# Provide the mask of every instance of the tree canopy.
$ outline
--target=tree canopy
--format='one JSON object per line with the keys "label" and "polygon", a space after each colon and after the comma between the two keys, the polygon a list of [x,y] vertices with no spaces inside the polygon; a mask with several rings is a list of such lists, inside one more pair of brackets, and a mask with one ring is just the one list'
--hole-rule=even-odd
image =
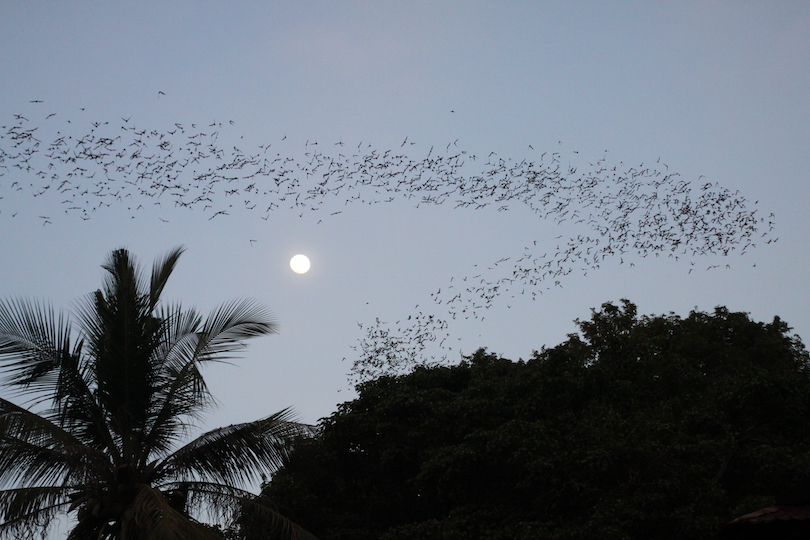
{"label": "tree canopy", "polygon": [[300,446],[262,491],[290,516],[323,539],[583,539],[587,538],[628,539],[714,538],[723,522],[772,502],[773,496],[810,472],[810,366],[804,345],[778,317],[768,324],[752,321],[748,315],[717,307],[713,313],[693,312],[685,319],[675,315],[639,316],[635,305],[625,300],[619,305],[606,303],[560,345],[535,352],[528,361],[512,362],[482,349],[453,367],[420,367],[406,375],[380,377],[358,386],[359,397],[321,421],[319,436]]}
{"label": "tree canopy", "polygon": [[217,529],[201,523],[205,515],[228,519],[238,511],[262,520],[265,532],[273,525],[282,525],[286,537],[306,535],[243,488],[244,483],[276,468],[285,457],[295,436],[307,431],[285,410],[256,421],[214,429],[184,444],[185,432],[213,402],[200,370],[207,364],[223,360],[244,349],[244,340],[275,332],[275,324],[268,310],[248,299],[225,303],[206,318],[177,304],[163,305],[160,296],[183,250],[177,248],[155,263],[150,277],[142,272],[127,249],[113,250],[103,267],[108,273],[103,287],[82,302],[75,320],[35,301],[21,300],[0,301],[0,374],[9,396],[23,399],[28,408],[0,397],[0,538],[42,538],[57,515],[70,513],[76,518],[68,540],[207,540],[221,537]]}

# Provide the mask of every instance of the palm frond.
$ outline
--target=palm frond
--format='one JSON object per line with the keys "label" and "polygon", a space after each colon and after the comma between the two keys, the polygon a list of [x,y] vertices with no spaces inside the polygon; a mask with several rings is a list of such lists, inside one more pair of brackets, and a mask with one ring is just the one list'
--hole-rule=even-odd
{"label": "palm frond", "polygon": [[[161,379],[156,396],[156,410],[164,403],[161,399],[168,395],[165,391],[169,388],[177,386],[176,376],[189,373],[189,365],[194,364],[197,368],[206,359],[200,359],[197,354],[200,347],[201,336],[199,330],[203,320],[195,310],[182,310],[177,306],[169,310],[161,311],[160,316],[165,322],[160,345],[155,353],[161,360],[161,367],[159,373]],[[198,374],[198,380],[187,379],[179,384],[184,388],[192,381],[195,392],[183,396],[188,400],[184,414],[195,414],[191,411],[213,405],[213,400],[208,393],[202,376]]]}
{"label": "palm frond", "polygon": [[162,292],[181,255],[185,250],[184,246],[179,246],[166,253],[161,259],[154,261],[150,284],[149,303],[149,308],[152,312],[156,307]]}
{"label": "palm frond", "polygon": [[75,436],[50,420],[0,397],[0,438],[24,436],[27,440],[50,446],[57,445],[76,445],[83,444]]}
{"label": "palm frond", "polygon": [[[5,362],[6,384],[16,387],[17,391],[29,396],[29,404],[34,405],[50,400],[53,406],[62,413],[59,420],[61,425],[98,426],[102,419],[88,387],[93,384],[92,372],[82,361],[83,340],[71,348],[70,341],[71,325],[69,319],[62,314],[56,315],[51,307],[26,300],[0,301],[0,360]],[[92,433],[97,434],[99,429],[95,427]]]}
{"label": "palm frond", "polygon": [[113,435],[107,422],[107,417],[97,400],[94,392],[95,384],[93,372],[82,359],[80,351],[82,343],[80,342],[73,354],[69,356],[65,356],[59,370],[59,377],[53,397],[55,415],[54,420],[65,429],[69,431],[85,444],[89,444],[99,448],[107,448],[111,454],[117,455],[117,449]]}
{"label": "palm frond", "polygon": [[29,487],[16,489],[0,491],[0,539],[12,538],[16,540],[27,538],[34,539],[44,538],[55,517],[66,510],[71,504],[71,489],[61,487]]}
{"label": "palm frond", "polygon": [[201,337],[196,356],[201,359],[211,357],[221,360],[229,358],[232,353],[241,350],[245,347],[244,340],[258,336],[278,333],[277,324],[271,313],[264,307],[252,300],[246,299],[240,299],[224,304],[217,308],[206,320],[200,333]]}
{"label": "palm frond", "polygon": [[224,483],[194,481],[188,482],[183,481],[162,485],[160,489],[166,493],[183,492],[187,509],[201,517],[205,513],[207,518],[232,526],[239,523],[252,525],[251,531],[255,529],[266,534],[268,539],[288,538],[295,540],[318,540],[313,535],[280,514],[270,500]]}
{"label": "palm frond", "polygon": [[62,358],[70,353],[70,322],[62,313],[56,314],[53,308],[27,299],[0,300],[0,363],[4,364],[5,377],[3,381],[5,385],[36,391],[48,391],[53,384],[54,379],[42,380],[57,369]]}
{"label": "palm frond", "polygon": [[217,536],[211,530],[196,523],[172,506],[164,493],[157,489],[148,485],[140,485],[138,494],[133,502],[130,515],[124,517],[120,525],[122,538],[136,538],[146,540],[216,540]]}
{"label": "palm frond", "polygon": [[144,431],[143,447],[149,449],[149,455],[142,455],[143,463],[150,459],[150,455],[165,453],[184,433],[190,419],[199,419],[204,410],[214,404],[214,399],[210,394],[200,370],[200,364],[206,361],[216,361],[215,358],[198,358],[201,337],[198,331],[202,318],[193,310],[183,311],[178,305],[161,310],[160,317],[165,323],[161,343],[155,354],[162,358],[161,380],[156,386],[153,398],[153,413]]}
{"label": "palm frond", "polygon": [[24,485],[30,485],[42,482],[49,483],[62,483],[86,477],[86,467],[97,467],[107,462],[107,458],[103,451],[86,446],[73,435],[48,419],[29,411],[6,400],[0,399],[0,485],[18,482]]}
{"label": "palm frond", "polygon": [[222,361],[227,354],[244,348],[244,339],[275,332],[275,324],[269,312],[251,300],[242,300],[223,305],[199,328],[201,321],[195,311],[183,312],[178,307],[161,311],[161,319],[166,322],[164,338],[157,352],[163,360],[162,373],[165,383],[156,388],[153,401],[154,408],[144,440],[150,448],[159,452],[169,448],[169,444],[175,440],[179,428],[185,427],[184,417],[198,417],[200,412],[213,403],[199,368],[205,362]]}
{"label": "palm frond", "polygon": [[282,465],[288,455],[295,438],[310,432],[310,428],[293,420],[293,414],[289,408],[268,417],[252,422],[233,425],[209,431],[176,451],[163,460],[156,468],[157,477],[183,479],[199,479],[227,483],[239,483],[253,481],[263,472],[272,472]]}
{"label": "palm frond", "polygon": [[160,309],[157,313],[157,317],[163,322],[159,342],[154,352],[157,358],[160,358],[162,369],[169,369],[163,374],[169,377],[172,372],[177,372],[186,364],[189,359],[193,359],[199,339],[198,332],[202,323],[202,318],[195,309],[183,310],[180,305],[173,305]]}
{"label": "palm frond", "polygon": [[187,422],[185,418],[198,416],[202,409],[213,401],[208,391],[196,362],[188,361],[169,383],[157,393],[155,400],[159,407],[153,416],[144,436],[143,443],[144,449],[149,451],[142,454],[141,462],[145,464],[153,455],[164,454],[184,433]]}
{"label": "palm frond", "polygon": [[109,458],[103,451],[85,445],[71,434],[49,420],[17,406],[10,402],[0,399],[0,485],[19,485],[25,487],[36,485],[52,485],[63,486],[83,483],[109,466]]}

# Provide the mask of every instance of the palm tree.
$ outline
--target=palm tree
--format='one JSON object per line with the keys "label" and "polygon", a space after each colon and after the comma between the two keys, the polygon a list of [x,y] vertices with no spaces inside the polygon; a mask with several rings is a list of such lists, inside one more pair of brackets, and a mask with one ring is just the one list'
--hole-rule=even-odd
{"label": "palm tree", "polygon": [[271,313],[250,300],[227,302],[203,320],[195,311],[159,302],[161,294],[184,248],[176,248],[155,262],[149,281],[126,249],[113,250],[103,267],[107,272],[104,286],[81,302],[74,321],[44,304],[28,300],[0,301],[0,381],[12,399],[23,398],[25,407],[0,397],[0,538],[44,537],[53,518],[70,513],[75,520],[68,540],[217,539],[217,529],[200,522],[204,515],[220,524],[246,511],[269,521],[285,537],[304,537],[308,535],[240,486],[276,469],[288,454],[292,440],[310,429],[294,421],[289,409],[253,422],[214,429],[185,444],[180,443],[188,430],[213,401],[199,369],[207,363],[226,360],[244,347],[246,339],[277,332]]}

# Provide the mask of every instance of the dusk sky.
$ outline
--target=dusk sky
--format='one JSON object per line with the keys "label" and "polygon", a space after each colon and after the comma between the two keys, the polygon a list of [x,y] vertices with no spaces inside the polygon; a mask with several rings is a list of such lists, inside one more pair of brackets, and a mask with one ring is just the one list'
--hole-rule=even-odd
{"label": "dusk sky", "polygon": [[[464,174],[480,174],[489,159],[537,162],[555,153],[564,169],[601,161],[620,170],[653,167],[697,188],[707,182],[745,199],[747,210],[764,219],[746,253],[644,257],[632,251],[605,258],[596,269],[575,268],[566,276],[500,291],[478,318],[448,317],[448,288],[482,273],[494,279],[513,274],[513,263],[526,252],[552,257],[561,243],[594,233],[573,222],[544,218],[518,202],[459,208],[451,200],[439,205],[418,204],[422,194],[389,202],[372,190],[346,205],[352,191],[326,196],[322,210],[292,208],[263,193],[248,205],[241,195],[212,194],[209,208],[174,206],[172,198],[115,200],[71,211],[55,188],[37,196],[48,180],[16,167],[8,156],[0,174],[0,297],[38,297],[66,310],[101,285],[103,260],[113,248],[128,247],[145,266],[177,244],[188,247],[163,296],[206,313],[223,301],[249,296],[269,307],[278,319],[281,334],[252,341],[243,358],[208,370],[207,379],[220,405],[201,428],[252,420],[291,406],[312,424],[355,395],[347,378],[366,330],[379,320],[391,326],[421,312],[450,321],[443,353],[453,362],[483,346],[514,361],[560,342],[605,301],[633,300],[641,314],[687,313],[722,305],[768,323],[778,314],[802,337],[810,336],[810,289],[808,285],[810,172],[810,3],[806,2],[203,2],[29,2],[0,3],[0,133],[23,121],[46,144],[63,135],[79,139],[99,124],[124,135],[131,129],[164,134],[177,128],[218,133],[218,146],[251,154],[268,152],[304,163],[315,153],[332,156],[391,151],[414,160],[466,151]],[[301,276],[290,271],[289,259],[299,252],[310,257],[312,269]],[[72,168],[58,163],[52,169],[66,179]],[[178,179],[191,181],[195,172],[190,164]],[[12,140],[6,135],[0,145],[9,154]],[[431,296],[441,290],[445,302],[437,304]],[[44,149],[34,160],[47,166]]]}

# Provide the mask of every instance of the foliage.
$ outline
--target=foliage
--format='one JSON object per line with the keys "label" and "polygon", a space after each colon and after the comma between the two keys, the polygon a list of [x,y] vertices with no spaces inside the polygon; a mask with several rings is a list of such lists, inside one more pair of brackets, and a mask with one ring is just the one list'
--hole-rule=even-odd
{"label": "foliage", "polygon": [[107,273],[103,289],[91,294],[81,304],[75,321],[45,305],[27,300],[0,301],[0,362],[4,376],[2,382],[12,397],[24,398],[28,408],[0,398],[0,537],[43,537],[55,516],[70,513],[76,518],[68,540],[111,539],[133,540],[218,538],[217,529],[200,523],[200,515],[226,519],[238,511],[255,510],[285,529],[289,537],[305,534],[238,486],[279,465],[288,453],[290,440],[307,429],[293,421],[289,409],[253,422],[214,429],[185,444],[179,444],[194,421],[213,403],[200,370],[207,364],[227,359],[244,348],[244,340],[276,332],[274,321],[266,310],[248,299],[226,303],[204,319],[194,311],[160,303],[161,294],[183,250],[179,247],[154,264],[150,279],[141,272],[126,249],[113,251],[103,266]]}
{"label": "foliage", "polygon": [[721,523],[772,501],[771,496],[810,471],[810,374],[807,354],[801,342],[777,316],[771,324],[755,323],[745,314],[718,308],[712,313],[692,312],[686,319],[675,316],[639,317],[633,304],[624,300],[621,306],[605,304],[560,346],[535,352],[529,361],[513,362],[480,350],[456,367],[418,368],[408,375],[381,377],[358,386],[359,396],[322,421],[319,437],[299,447],[263,491],[285,512],[324,539],[581,539],[647,539],[714,538]]}

